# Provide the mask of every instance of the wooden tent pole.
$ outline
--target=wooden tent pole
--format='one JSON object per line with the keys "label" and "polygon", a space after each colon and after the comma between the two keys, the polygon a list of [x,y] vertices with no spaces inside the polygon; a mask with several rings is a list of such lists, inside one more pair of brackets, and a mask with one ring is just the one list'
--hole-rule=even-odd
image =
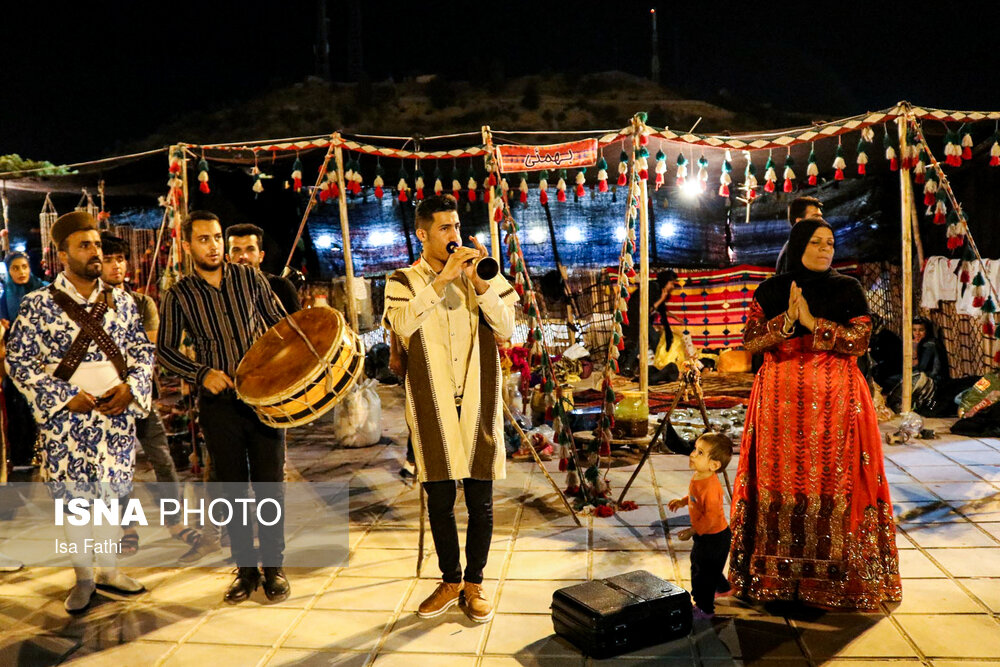
{"label": "wooden tent pole", "polygon": [[[499,223],[495,221],[496,209],[501,205],[499,199],[491,194],[488,205],[488,217],[487,221],[490,233],[491,247],[491,256],[499,263],[501,263],[501,250],[499,228]],[[485,190],[489,188],[488,182],[489,174],[492,170],[498,179],[502,177],[498,168],[494,170],[490,168],[490,163],[493,159],[493,151],[494,149],[490,127],[484,124],[481,129],[483,141],[487,155],[485,159],[487,170],[487,181]]]}
{"label": "wooden tent pole", "polygon": [[336,146],[334,151],[337,170],[337,181],[340,195],[338,199],[342,237],[343,253],[345,264],[345,298],[348,314],[348,320],[351,327],[355,332],[359,332],[357,307],[355,296],[355,282],[351,251],[351,246],[345,183],[344,178],[344,165],[342,148],[340,144],[340,135],[336,132],[334,139]]}
{"label": "wooden tent pole", "polygon": [[901,103],[903,113],[897,120],[901,162],[900,176],[901,194],[902,278],[902,327],[903,353],[902,394],[901,415],[910,412],[912,407],[912,367],[913,363],[912,326],[913,277],[912,272],[912,237],[911,210],[913,206],[912,187],[908,162],[905,158],[907,154],[907,130],[910,113],[909,104]]}
{"label": "wooden tent pole", "polygon": [[[643,394],[643,402],[648,406],[648,360],[649,338],[649,219],[647,183],[645,180],[639,180],[639,194],[638,192],[640,217],[639,234],[640,265],[639,288],[640,292],[639,325],[639,389]],[[638,149],[640,145],[640,137],[645,127],[643,122],[637,114],[633,120],[633,148]]]}

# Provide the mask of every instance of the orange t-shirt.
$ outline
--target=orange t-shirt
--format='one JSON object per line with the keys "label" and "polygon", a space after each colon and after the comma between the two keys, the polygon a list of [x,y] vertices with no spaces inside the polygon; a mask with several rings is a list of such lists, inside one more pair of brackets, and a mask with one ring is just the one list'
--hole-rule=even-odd
{"label": "orange t-shirt", "polygon": [[692,526],[696,534],[701,535],[715,534],[726,529],[728,525],[723,508],[723,490],[717,475],[714,474],[702,480],[692,479],[689,485],[688,507]]}

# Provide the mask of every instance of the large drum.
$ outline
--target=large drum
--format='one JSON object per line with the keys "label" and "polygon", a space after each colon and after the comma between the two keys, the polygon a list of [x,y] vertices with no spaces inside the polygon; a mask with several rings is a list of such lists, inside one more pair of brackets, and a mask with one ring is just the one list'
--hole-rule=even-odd
{"label": "large drum", "polygon": [[329,411],[346,393],[362,373],[364,364],[364,350],[360,340],[347,324],[339,311],[326,307],[313,307],[296,312],[281,320],[254,343],[242,360],[237,370],[235,381],[237,396],[256,411],[262,421],[277,428],[288,428],[309,423]]}

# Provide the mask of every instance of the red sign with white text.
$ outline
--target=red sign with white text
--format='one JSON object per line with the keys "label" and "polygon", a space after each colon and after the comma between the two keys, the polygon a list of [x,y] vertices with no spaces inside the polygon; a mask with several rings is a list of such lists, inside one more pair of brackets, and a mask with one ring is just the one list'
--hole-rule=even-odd
{"label": "red sign with white text", "polygon": [[534,171],[586,167],[596,164],[599,156],[597,139],[587,139],[580,141],[562,144],[538,146],[500,145],[496,147],[496,157],[502,173]]}

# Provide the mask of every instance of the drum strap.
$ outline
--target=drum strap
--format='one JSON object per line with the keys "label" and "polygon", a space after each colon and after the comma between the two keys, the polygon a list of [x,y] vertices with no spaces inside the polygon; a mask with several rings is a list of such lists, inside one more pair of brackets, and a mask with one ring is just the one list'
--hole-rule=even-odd
{"label": "drum strap", "polygon": [[128,371],[127,363],[118,346],[102,325],[104,314],[110,309],[114,309],[113,295],[109,289],[102,291],[102,299],[96,303],[91,311],[76,302],[69,295],[53,286],[49,288],[55,302],[80,329],[65,356],[56,369],[54,375],[61,380],[68,381],[76,371],[83,360],[91,342],[96,342],[99,348],[113,364],[121,380],[125,381]]}

